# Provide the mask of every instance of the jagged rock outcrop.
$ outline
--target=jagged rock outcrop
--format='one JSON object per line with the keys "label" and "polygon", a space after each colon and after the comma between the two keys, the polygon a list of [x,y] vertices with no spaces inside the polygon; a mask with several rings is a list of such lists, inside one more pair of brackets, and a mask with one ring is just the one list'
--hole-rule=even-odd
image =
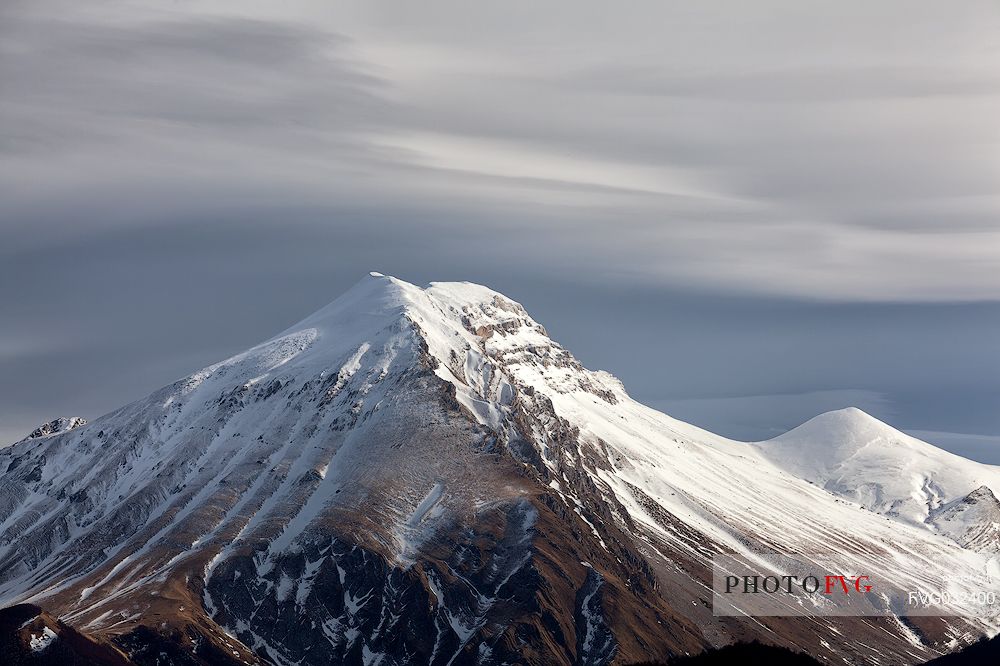
{"label": "jagged rock outcrop", "polygon": [[38,427],[29,434],[26,439],[36,439],[66,432],[87,424],[87,420],[81,417],[60,417]]}
{"label": "jagged rock outcrop", "polygon": [[954,501],[943,506],[931,515],[929,522],[943,533],[948,535],[966,548],[986,553],[1000,554],[1000,504],[990,488],[986,486],[980,486],[963,498]]}

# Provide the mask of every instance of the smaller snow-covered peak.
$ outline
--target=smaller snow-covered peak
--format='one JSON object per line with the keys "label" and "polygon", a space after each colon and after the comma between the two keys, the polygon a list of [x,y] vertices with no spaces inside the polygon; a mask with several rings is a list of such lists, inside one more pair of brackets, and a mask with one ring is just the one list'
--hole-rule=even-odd
{"label": "smaller snow-covered peak", "polygon": [[887,457],[906,456],[899,449],[933,449],[934,447],[914,439],[854,406],[842,409],[823,413],[777,437],[758,444],[763,452],[800,476],[813,481],[824,480],[849,461],[856,460],[861,452],[867,457],[875,455],[881,463]]}
{"label": "smaller snow-covered peak", "polygon": [[25,439],[34,439],[51,436],[69,431],[87,424],[87,420],[81,417],[60,417],[38,427],[29,434]]}
{"label": "smaller snow-covered peak", "polygon": [[842,442],[866,443],[876,438],[906,437],[905,434],[856,407],[848,407],[842,409],[826,412],[771,440],[803,440],[822,444],[826,440],[835,439]]}
{"label": "smaller snow-covered peak", "polygon": [[908,435],[856,408],[848,408],[822,414],[776,438],[753,445],[770,461],[790,473],[858,503],[867,508],[921,526],[939,509],[950,502],[964,498],[972,489],[987,486],[984,493],[1000,488],[1000,469],[963,458]]}

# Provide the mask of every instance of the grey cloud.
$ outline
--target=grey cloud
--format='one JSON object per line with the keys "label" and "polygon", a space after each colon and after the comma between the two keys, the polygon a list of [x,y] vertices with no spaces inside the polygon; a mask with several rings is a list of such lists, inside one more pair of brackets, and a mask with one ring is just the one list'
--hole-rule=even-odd
{"label": "grey cloud", "polygon": [[[588,364],[615,371],[639,398],[658,404],[760,404],[771,424],[787,425],[789,412],[754,395],[874,396],[899,425],[939,431],[985,433],[1000,431],[988,402],[997,396],[996,303],[1000,297],[1000,177],[994,5],[973,2],[961,13],[937,3],[884,3],[864,7],[832,3],[644,3],[626,11],[602,3],[392,6],[344,3],[83,4],[75,2],[9,2],[0,7],[0,336],[0,432],[13,436],[63,411],[92,416],[270,334],[328,301],[369,269],[413,280],[468,279],[486,282],[521,300]],[[726,429],[750,432],[734,411]]]}
{"label": "grey cloud", "polygon": [[[855,97],[889,82],[899,94],[937,86],[947,72],[982,94],[989,79],[957,65],[848,67],[807,60],[798,67],[766,70],[767,58],[727,74],[730,53],[683,74],[685,62],[656,62],[629,52],[628,43],[609,40],[603,47],[629,64],[592,68],[589,76],[572,76],[570,58],[542,49],[537,63],[514,51],[498,50],[497,35],[435,31],[429,49],[447,62],[448,74],[427,70],[423,85],[414,87],[405,75],[408,50],[384,56],[362,37],[344,36],[358,24],[275,20],[244,16],[128,16],[128,20],[76,18],[69,8],[55,17],[40,14],[7,24],[17,57],[1,76],[16,101],[0,108],[11,128],[6,145],[36,153],[11,164],[9,207],[23,200],[44,207],[54,186],[94,193],[103,189],[217,191],[220,202],[228,191],[250,190],[271,198],[369,201],[446,199],[473,221],[482,208],[520,198],[542,218],[562,209],[585,237],[600,239],[605,217],[615,218],[615,235],[642,241],[651,220],[660,223],[660,239],[684,256],[707,252],[716,238],[728,268],[720,280],[766,292],[783,291],[789,281],[760,270],[736,270],[724,246],[744,244],[743,237],[762,238],[760,262],[777,262],[772,245],[816,268],[817,238],[851,238],[863,248],[865,238],[846,231],[851,225],[901,231],[986,229],[995,203],[966,214],[963,206],[950,206],[947,222],[922,210],[958,198],[994,198],[997,169],[988,155],[969,148],[980,122],[936,120],[935,145],[921,124],[894,117],[894,101],[865,99],[862,108],[850,106]],[[668,169],[695,183],[694,207],[681,190],[660,195],[566,173],[565,164],[583,160],[611,175],[624,168]],[[416,131],[495,141],[495,146],[467,148],[468,164],[392,144]],[[496,148],[515,154],[529,146],[524,165],[558,156],[562,161],[539,175],[484,172],[478,165]],[[883,269],[902,278],[868,290],[877,297],[927,298],[918,280],[909,291],[898,288],[909,277],[882,256]],[[680,99],[637,101],[615,90],[647,80],[674,87]],[[807,284],[819,296],[857,298],[857,288],[844,289],[832,268]],[[653,278],[702,282],[705,276],[674,261],[672,271],[638,270]],[[494,53],[498,75],[484,77],[474,55]],[[948,286],[930,297],[959,298],[961,283]],[[909,99],[904,113],[931,113]],[[981,278],[970,297],[982,298]],[[590,212],[614,208],[612,216]],[[788,238],[805,240],[790,248]]]}
{"label": "grey cloud", "polygon": [[702,99],[714,99],[773,105],[795,102],[848,102],[902,98],[950,97],[996,96],[1000,89],[1000,78],[992,69],[973,70],[958,68],[868,66],[860,63],[854,67],[805,65],[797,68],[755,69],[733,72],[703,71],[694,73],[669,67],[596,67],[563,75],[558,82],[546,81],[546,84],[627,94]]}
{"label": "grey cloud", "polygon": [[[165,21],[113,26],[57,20],[35,21],[6,28],[8,57],[0,68],[0,80],[6,93],[2,109],[15,135],[15,146],[33,146],[45,151],[68,149],[91,138],[91,149],[100,150],[108,144],[150,143],[150,131],[162,132],[186,141],[207,140],[214,144],[227,137],[254,141],[251,132],[265,130],[258,140],[264,143],[276,134],[308,130],[312,123],[322,123],[342,134],[362,126],[387,103],[378,96],[382,82],[344,57],[350,41],[339,34],[309,27],[238,19],[225,22],[218,20]],[[200,136],[210,130],[215,136]]]}

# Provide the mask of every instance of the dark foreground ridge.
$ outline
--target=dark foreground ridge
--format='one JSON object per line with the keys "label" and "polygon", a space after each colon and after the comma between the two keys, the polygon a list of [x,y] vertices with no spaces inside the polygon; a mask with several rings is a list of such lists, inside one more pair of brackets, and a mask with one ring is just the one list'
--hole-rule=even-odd
{"label": "dark foreground ridge", "polygon": [[927,662],[926,666],[994,666],[1000,663],[1000,635],[990,639],[983,639],[958,652],[946,655]]}
{"label": "dark foreground ridge", "polygon": [[[234,666],[243,663],[206,642],[207,649],[193,654],[181,648],[181,637],[165,634],[144,626],[117,638],[114,645],[89,636],[65,624],[31,603],[19,605],[0,610],[0,663],[6,666],[154,666],[161,663],[180,664],[187,666]],[[763,664],[770,666],[817,666],[822,663],[804,653],[754,641],[730,645],[693,655],[676,657],[666,662],[640,662],[632,666],[739,666]],[[961,651],[928,661],[923,666],[983,666],[1000,664],[1000,637],[978,641]]]}
{"label": "dark foreground ridge", "polygon": [[0,662],[6,666],[30,665],[35,666],[127,666],[134,663],[112,646],[93,639],[56,619],[38,607],[30,604],[21,604],[0,610]]}

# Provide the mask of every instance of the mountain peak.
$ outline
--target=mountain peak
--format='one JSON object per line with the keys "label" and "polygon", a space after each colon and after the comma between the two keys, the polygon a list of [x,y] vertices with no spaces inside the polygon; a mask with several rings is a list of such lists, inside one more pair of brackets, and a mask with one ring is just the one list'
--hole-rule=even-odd
{"label": "mountain peak", "polygon": [[922,525],[944,505],[966,497],[969,488],[983,486],[968,497],[970,503],[992,499],[991,488],[1000,487],[1000,480],[995,469],[957,456],[906,434],[857,408],[852,407],[822,414],[771,440],[754,444],[764,456],[785,470],[874,511],[899,518],[912,524]]}
{"label": "mountain peak", "polygon": [[877,442],[900,444],[909,444],[917,441],[899,430],[856,407],[848,407],[819,414],[798,426],[770,440],[767,445],[772,447],[779,444],[812,450],[821,458],[836,457],[843,458],[862,448]]}
{"label": "mountain peak", "polygon": [[971,492],[962,500],[970,504],[974,503],[985,502],[1000,504],[993,492],[988,486],[982,485]]}
{"label": "mountain peak", "polygon": [[376,272],[370,272],[334,300],[280,334],[282,336],[309,328],[324,330],[330,328],[342,328],[346,325],[376,316],[395,315],[401,314],[404,307],[412,301],[414,295],[422,291],[419,287],[399,279]]}
{"label": "mountain peak", "polygon": [[277,338],[312,329],[321,336],[332,332],[340,339],[355,337],[371,324],[382,326],[403,316],[419,326],[426,335],[436,336],[430,329],[435,329],[448,340],[455,337],[455,328],[473,333],[480,327],[483,331],[502,330],[509,333],[522,325],[546,335],[543,327],[532,319],[521,305],[498,292],[485,286],[470,282],[432,282],[426,288],[373,270],[335,300],[283,332]]}
{"label": "mountain peak", "polygon": [[858,439],[873,438],[880,436],[887,436],[904,435],[901,432],[857,407],[851,406],[845,408],[829,411],[816,416],[797,427],[778,437],[778,439],[794,436],[811,435],[819,433],[840,438],[847,436]]}
{"label": "mountain peak", "polygon": [[283,384],[294,376],[298,378],[322,375],[346,361],[355,373],[358,366],[379,365],[370,369],[374,378],[387,376],[390,365],[401,372],[408,368],[430,366],[438,377],[454,385],[457,399],[484,423],[496,425],[496,410],[484,410],[484,395],[506,390],[492,366],[498,361],[537,369],[559,365],[565,372],[548,374],[546,380],[565,386],[584,386],[611,401],[615,392],[624,392],[618,383],[600,375],[589,376],[570,354],[548,338],[546,330],[532,319],[520,304],[487,287],[469,282],[432,282],[425,288],[375,271],[366,275],[337,299],[264,343],[192,375],[185,383],[217,391],[207,379],[214,376],[225,384],[238,375],[248,385],[280,377]]}
{"label": "mountain peak", "polygon": [[884,466],[887,460],[906,456],[905,450],[915,447],[933,449],[930,445],[919,442],[856,407],[850,407],[823,413],[775,438],[756,445],[769,458],[798,476],[816,482],[825,482],[845,476],[845,465],[852,465],[873,456]]}

